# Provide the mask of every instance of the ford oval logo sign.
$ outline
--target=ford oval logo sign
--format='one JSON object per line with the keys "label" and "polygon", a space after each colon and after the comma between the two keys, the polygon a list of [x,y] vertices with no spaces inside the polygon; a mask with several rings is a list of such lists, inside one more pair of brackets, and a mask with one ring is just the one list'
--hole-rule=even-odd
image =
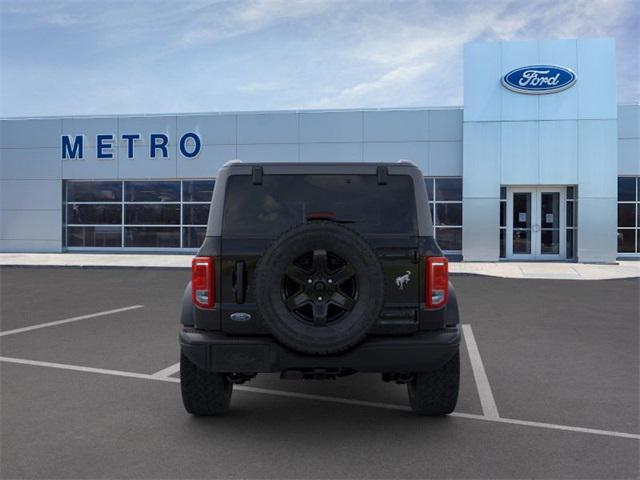
{"label": "ford oval logo sign", "polygon": [[546,94],[555,93],[566,89],[572,86],[576,81],[576,75],[572,70],[563,67],[548,65],[535,65],[533,66],[520,67],[509,72],[502,77],[502,82],[503,86],[515,92],[529,94]]}

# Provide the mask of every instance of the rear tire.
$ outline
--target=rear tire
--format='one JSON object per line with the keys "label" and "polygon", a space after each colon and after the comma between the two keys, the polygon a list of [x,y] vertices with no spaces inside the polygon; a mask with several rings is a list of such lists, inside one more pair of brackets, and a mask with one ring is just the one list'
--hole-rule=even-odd
{"label": "rear tire", "polygon": [[457,401],[459,389],[459,372],[460,368],[459,351],[457,351],[455,355],[439,369],[429,372],[414,373],[414,379],[407,386],[410,405],[414,413],[421,415],[433,416],[448,414],[454,411]]}
{"label": "rear tire", "polygon": [[215,372],[211,372],[201,369],[187,358],[183,353],[181,353],[180,362],[180,380],[183,403],[186,410],[191,414],[199,416],[209,416],[222,414],[228,410],[233,389],[233,385],[227,378],[225,374]]}

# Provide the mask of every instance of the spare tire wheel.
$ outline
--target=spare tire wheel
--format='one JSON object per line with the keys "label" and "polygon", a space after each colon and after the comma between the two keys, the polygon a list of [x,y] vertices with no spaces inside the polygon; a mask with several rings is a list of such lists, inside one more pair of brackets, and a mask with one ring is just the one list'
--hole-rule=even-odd
{"label": "spare tire wheel", "polygon": [[257,306],[275,338],[285,345],[300,352],[314,354],[331,354],[346,350],[362,340],[378,317],[383,304],[384,284],[382,269],[374,251],[360,235],[343,225],[330,222],[312,222],[293,228],[279,237],[268,249],[257,266],[256,285]]}

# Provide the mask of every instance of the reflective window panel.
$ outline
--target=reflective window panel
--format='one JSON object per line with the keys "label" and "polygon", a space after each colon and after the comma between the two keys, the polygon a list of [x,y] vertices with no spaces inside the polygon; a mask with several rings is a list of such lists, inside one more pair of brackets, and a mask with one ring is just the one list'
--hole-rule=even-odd
{"label": "reflective window panel", "polygon": [[191,181],[183,181],[183,202],[209,202],[211,201],[214,184],[214,180],[207,180],[203,181],[199,180],[195,180]]}
{"label": "reflective window panel", "polygon": [[436,192],[436,201],[462,201],[462,178],[435,178]]}
{"label": "reflective window panel", "polygon": [[94,227],[67,227],[67,245],[71,247],[107,247],[116,248],[121,247],[121,227],[101,226]]}
{"label": "reflective window panel", "polygon": [[636,203],[618,203],[618,227],[636,227]]}
{"label": "reflective window panel", "polygon": [[618,253],[635,253],[636,229],[619,229],[617,234],[618,242]]}
{"label": "reflective window panel", "polygon": [[436,203],[436,225],[462,226],[462,203],[449,204],[447,203]]}
{"label": "reflective window panel", "polygon": [[118,181],[102,182],[78,181],[69,181],[67,184],[67,202],[122,202],[122,183]]}
{"label": "reflective window panel", "polygon": [[180,204],[174,204],[166,205],[160,204],[125,204],[125,223],[131,225],[180,225]]}
{"label": "reflective window panel", "polygon": [[636,177],[618,177],[618,201],[635,201],[637,192],[636,183]]}
{"label": "reflective window panel", "polygon": [[437,242],[442,250],[450,251],[451,250],[462,250],[462,228],[458,228],[436,227],[436,238]]}
{"label": "reflective window panel", "polygon": [[122,204],[67,204],[67,224],[122,224]]}
{"label": "reflective window panel", "polygon": [[185,225],[207,225],[208,219],[209,210],[210,204],[183,204],[183,219],[182,223]]}
{"label": "reflective window panel", "polygon": [[202,244],[204,240],[206,232],[206,227],[183,227],[183,248],[199,248]]}
{"label": "reflective window panel", "polygon": [[180,202],[180,181],[134,181],[136,182],[127,181],[125,184],[125,202]]}
{"label": "reflective window panel", "polygon": [[124,247],[161,248],[176,248],[180,247],[180,228],[162,227],[125,227]]}

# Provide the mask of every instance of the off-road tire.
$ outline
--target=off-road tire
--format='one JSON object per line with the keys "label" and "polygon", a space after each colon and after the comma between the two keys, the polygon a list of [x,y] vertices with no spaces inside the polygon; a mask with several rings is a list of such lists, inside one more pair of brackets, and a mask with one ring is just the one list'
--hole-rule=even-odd
{"label": "off-road tire", "polygon": [[[364,238],[347,226],[328,221],[316,221],[295,227],[277,238],[261,258],[256,270],[256,299],[259,311],[274,337],[284,345],[294,350],[307,354],[325,355],[343,352],[362,341],[378,318],[384,301],[384,278],[381,265],[375,253]],[[283,299],[282,286],[287,266],[302,254],[322,250],[333,253],[348,262],[354,270],[358,288],[355,306],[338,321],[319,326],[306,324],[286,307]]]}
{"label": "off-road tire", "polygon": [[185,354],[181,353],[180,362],[180,380],[183,403],[186,410],[191,414],[199,416],[209,416],[222,414],[228,410],[233,389],[233,385],[227,378],[225,374],[215,372],[211,372],[201,369],[189,360]]}
{"label": "off-road tire", "polygon": [[454,411],[457,402],[459,387],[459,373],[460,367],[459,350],[447,363],[438,369],[430,372],[415,373],[412,381],[407,386],[410,405],[414,413],[421,415],[433,416],[449,414]]}

